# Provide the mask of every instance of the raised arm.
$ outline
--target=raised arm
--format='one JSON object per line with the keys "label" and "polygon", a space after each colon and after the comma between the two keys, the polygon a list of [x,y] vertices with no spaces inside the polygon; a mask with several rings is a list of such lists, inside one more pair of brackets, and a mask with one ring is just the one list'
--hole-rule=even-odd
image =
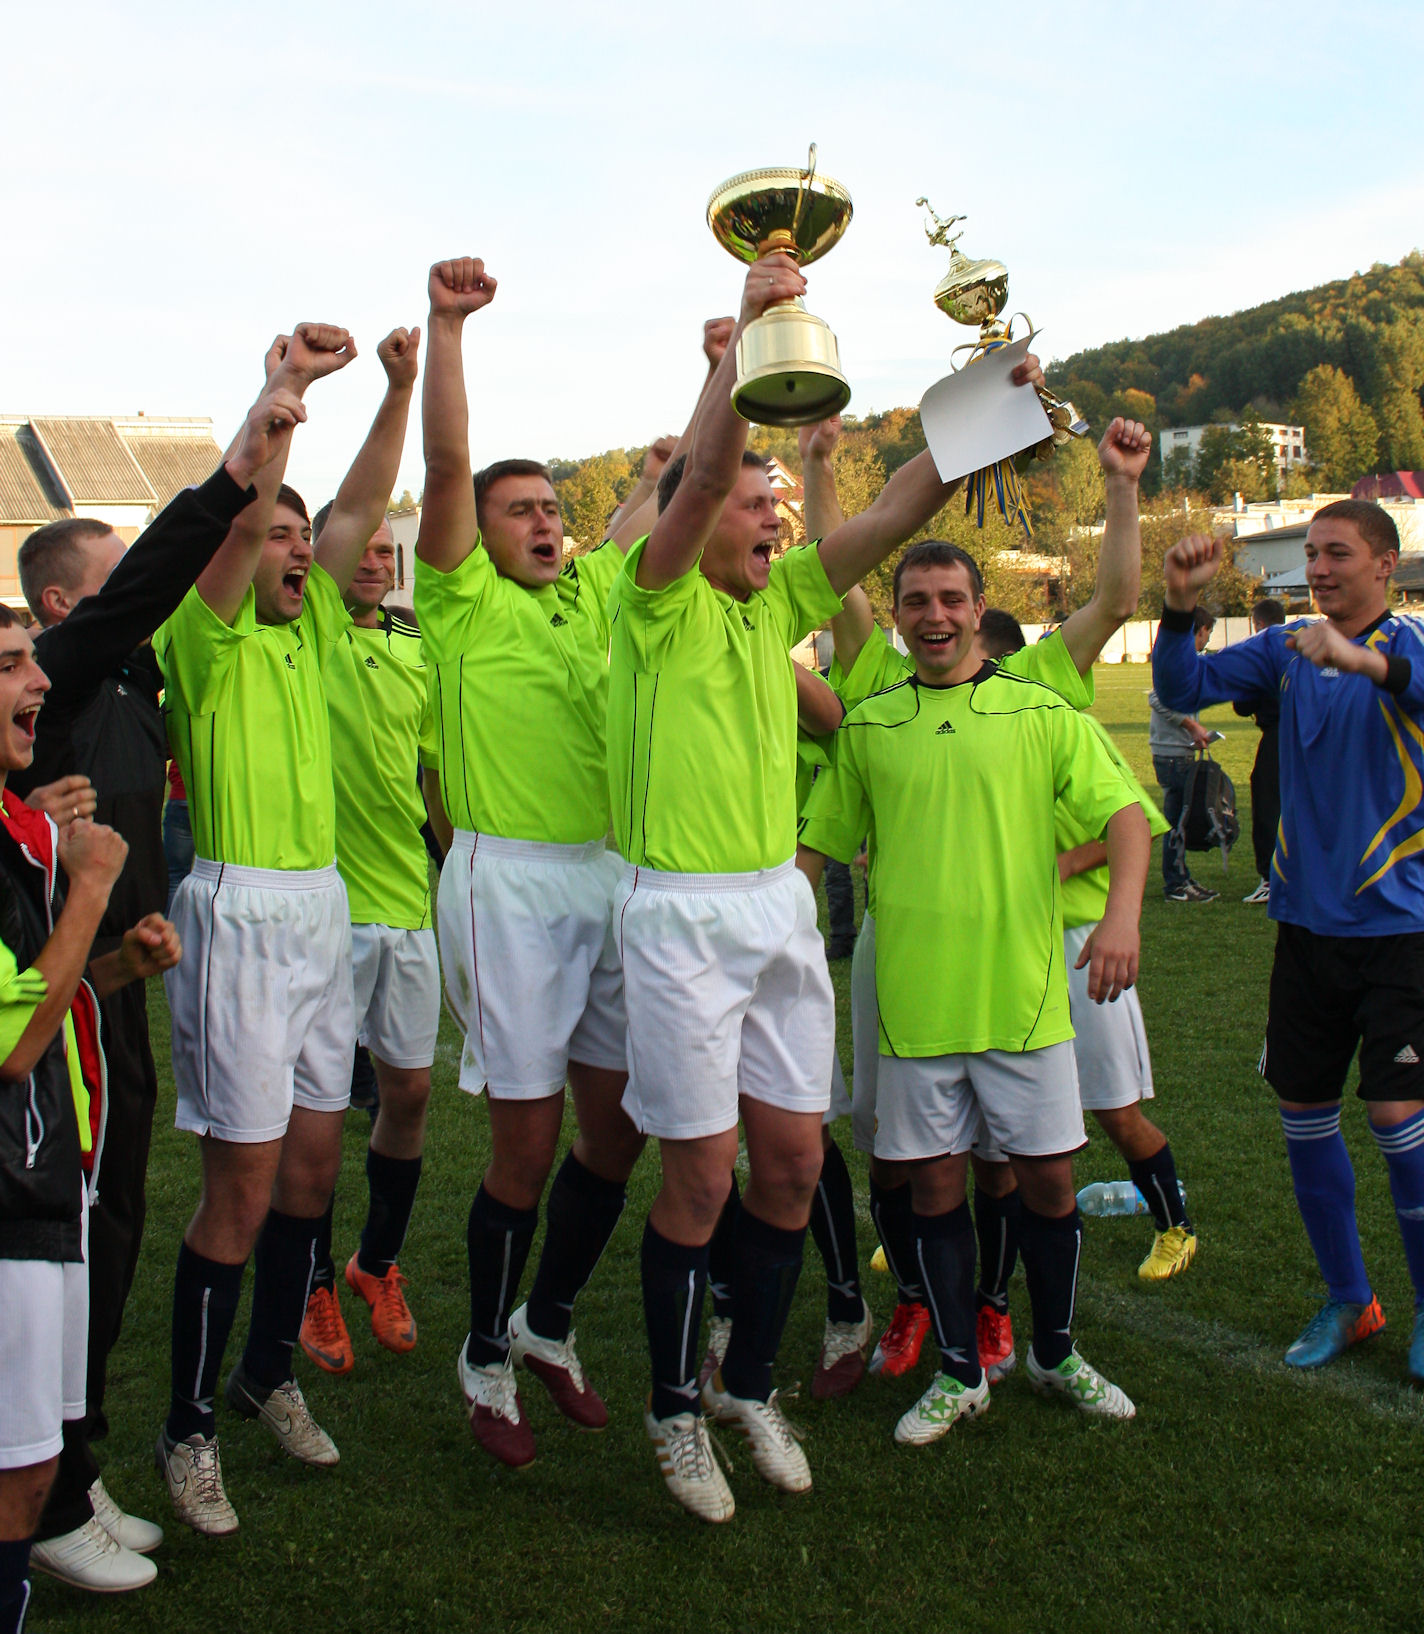
{"label": "raised arm", "polygon": [[606,535],[626,551],[640,538],[650,534],[658,516],[657,481],[666,465],[689,452],[709,389],[736,327],[736,320],[728,316],[705,321],[703,328],[703,350],[708,362],[708,369],[688,424],[668,453],[653,483],[651,492],[635,505],[632,496],[621,509]]}
{"label": "raised arm", "polygon": [[1277,647],[1269,630],[1212,654],[1198,654],[1193,637],[1193,615],[1200,592],[1215,574],[1224,559],[1224,539],[1192,534],[1174,544],[1164,557],[1164,611],[1152,652],[1153,691],[1159,707],[1193,717],[1210,705],[1277,689],[1281,672],[1280,657],[1286,648]]}
{"label": "raised arm", "polygon": [[684,576],[696,563],[719,518],[723,504],[737,482],[749,424],[732,408],[731,395],[735,380],[735,341],[746,326],[773,304],[800,296],[806,288],[805,279],[789,257],[778,254],[756,261],[747,274],[738,324],[706,389],[684,475],[675,495],[656,521],[637,566],[637,584],[646,589],[658,589]]}
{"label": "raised arm", "polygon": [[462,336],[465,319],[492,302],[498,285],[480,259],[464,257],[438,263],[431,268],[428,284],[430,299],[426,365],[422,399],[422,421],[426,475],[416,556],[443,573],[458,567],[474,549],[478,534],[469,444],[468,403],[462,351]]}
{"label": "raised arm", "polygon": [[837,659],[844,673],[849,675],[866,643],[877,632],[872,609],[867,593],[857,584],[845,592],[842,611],[833,617],[830,624]]}
{"label": "raised arm", "polygon": [[680,439],[669,435],[657,438],[646,450],[638,482],[610,518],[604,529],[604,538],[613,540],[626,550],[638,538],[649,532],[656,517],[656,498],[659,479],[671,460],[683,451],[691,427]]}
{"label": "raised arm", "polygon": [[797,693],[798,723],[801,729],[812,736],[826,736],[836,731],[845,715],[845,707],[834,691],[820,675],[793,661],[793,670]]}
{"label": "raised arm", "polygon": [[362,554],[385,516],[398,471],[405,440],[410,404],[418,370],[419,327],[412,331],[399,327],[381,341],[376,352],[388,379],[385,395],[362,447],[337,492],[328,518],[315,547],[315,558],[345,594]]}
{"label": "raised arm", "polygon": [[1080,674],[1087,676],[1108,640],[1136,611],[1141,587],[1141,545],[1138,503],[1139,482],[1151,450],[1151,435],[1141,423],[1120,418],[1113,419],[1098,447],[1098,459],[1106,480],[1106,520],[1099,556],[1096,582],[1092,598],[1065,621],[1060,633]]}
{"label": "raised arm", "polygon": [[195,582],[201,597],[218,618],[228,624],[235,618],[258,565],[284,475],[293,427],[306,416],[300,400],[311,383],[342,368],[356,356],[355,344],[346,330],[335,325],[299,324],[290,337],[279,337],[267,354],[269,396],[280,399],[285,412],[271,427],[277,446],[253,478],[258,497],[240,513],[223,542]]}
{"label": "raised arm", "polygon": [[798,428],[798,444],[802,462],[803,520],[807,540],[825,539],[845,522],[836,490],[833,460],[834,451],[842,433],[842,418],[837,414],[819,423]]}

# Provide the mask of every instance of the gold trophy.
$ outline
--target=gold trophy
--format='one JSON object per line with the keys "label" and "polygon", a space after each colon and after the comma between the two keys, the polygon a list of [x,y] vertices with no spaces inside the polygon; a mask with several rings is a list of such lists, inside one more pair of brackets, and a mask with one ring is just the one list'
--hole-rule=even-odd
{"label": "gold trophy", "polygon": [[[841,371],[836,337],[823,320],[809,313],[799,298],[776,304],[747,326],[738,341],[733,406],[743,418],[771,426],[796,426],[817,422],[842,410],[850,400],[851,389]],[[806,168],[762,168],[734,176],[715,190],[707,205],[707,222],[718,242],[740,261],[749,265],[764,255],[781,251],[803,266],[821,257],[840,239],[853,217],[849,193],[836,181],[816,173],[817,147],[811,144]]]}
{"label": "gold trophy", "polygon": [[[925,228],[930,244],[951,249],[950,268],[934,290],[933,303],[956,323],[979,327],[979,340],[956,348],[951,357],[968,350],[968,365],[1012,341],[1012,317],[1007,325],[1000,318],[1008,297],[1008,270],[997,260],[969,260],[957,246],[962,234],[949,231],[966,217],[939,218],[923,196],[916,205],[926,208],[934,225]],[[1071,437],[1084,437],[1090,427],[1071,404],[1040,387],[1037,392],[1052,426],[1052,434],[1032,448],[971,475],[966,482],[966,514],[974,510],[978,526],[982,527],[986,495],[992,487],[998,508],[1006,521],[1018,521],[1031,538],[1032,530],[1029,508],[1014,459],[1026,454],[1045,461]],[[1025,313],[1024,317],[1032,337],[1033,325]]]}

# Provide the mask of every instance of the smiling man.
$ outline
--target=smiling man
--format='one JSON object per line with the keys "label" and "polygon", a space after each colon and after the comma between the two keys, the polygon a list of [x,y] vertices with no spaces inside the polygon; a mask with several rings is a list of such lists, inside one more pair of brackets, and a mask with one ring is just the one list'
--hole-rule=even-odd
{"label": "smiling man", "polygon": [[[1093,1002],[1112,1001],[1137,978],[1139,909],[1151,842],[1136,798],[1087,724],[1057,692],[999,670],[975,646],[985,601],[977,564],[956,546],[932,541],[911,548],[898,564],[894,584],[896,624],[916,669],[910,678],[873,695],[847,715],[833,768],[813,789],[802,823],[800,861],[815,881],[826,853],[849,861],[869,831],[876,909],[875,954],[880,1033],[874,1157],[891,1186],[909,1182],[918,1268],[941,1352],[941,1370],[894,1431],[901,1443],[928,1443],[988,1405],[989,1389],[976,1344],[974,1227],[964,1195],[969,1152],[984,1133],[1009,1159],[1023,1199],[1021,1243],[1034,1319],[1029,1382],[1094,1416],[1132,1418],[1133,1404],[1073,1349],[1071,1330],[1081,1236],[1072,1184],[1072,1155],[1085,1141],[1072,1044],[1054,820],[1056,800],[1107,844],[1111,882],[1102,920],[1080,956]],[[926,840],[925,812],[933,813],[933,838]]]}
{"label": "smiling man", "polygon": [[1274,626],[1217,654],[1197,653],[1190,636],[1196,600],[1223,560],[1221,540],[1192,535],[1165,555],[1165,611],[1153,657],[1154,687],[1169,707],[1192,713],[1217,702],[1278,693],[1281,821],[1270,877],[1268,914],[1278,925],[1261,1072],[1277,1093],[1297,1203],[1328,1291],[1326,1301],[1284,1355],[1288,1366],[1319,1368],[1385,1325],[1366,1270],[1355,1219],[1353,1169],[1340,1128],[1342,1090],[1352,1059],[1359,1052],[1359,1094],[1386,1165],[1417,1306],[1407,1371],[1424,1384],[1424,840],[1424,749],[1424,638],[1414,618],[1389,613],[1388,584],[1398,560],[1399,539],[1392,518],[1375,503],[1346,499],[1318,510],[1306,534],[1307,578],[1322,621]]}
{"label": "smiling man", "polygon": [[[438,712],[442,798],[455,832],[441,875],[437,926],[447,994],[465,1033],[459,1082],[472,1096],[487,1092],[492,1156],[472,1201],[467,1230],[471,1327],[456,1364],[474,1438],[490,1455],[513,1467],[532,1461],[536,1445],[513,1372],[520,1364],[542,1381],[558,1410],[584,1429],[603,1429],[608,1412],[579,1363],[572,1324],[575,1299],[592,1274],[624,1208],[626,1182],[643,1144],[620,1106],[626,1075],[626,1023],[612,914],[619,862],[605,847],[609,818],[604,739],[608,692],[608,590],[624,559],[612,540],[563,564],[561,511],[546,468],[533,460],[501,460],[472,476],[462,342],[464,322],[494,299],[497,284],[477,258],[437,263],[430,273],[430,343],[423,398],[426,480],[416,562],[415,605]],[[549,1190],[544,1249],[527,1303],[514,1309],[562,1125],[567,1080],[580,1132]]]}

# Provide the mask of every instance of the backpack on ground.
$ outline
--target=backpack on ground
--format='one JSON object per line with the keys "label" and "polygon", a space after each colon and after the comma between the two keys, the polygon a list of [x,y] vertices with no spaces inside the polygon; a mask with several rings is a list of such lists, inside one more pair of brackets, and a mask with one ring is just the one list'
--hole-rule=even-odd
{"label": "backpack on ground", "polygon": [[1224,870],[1227,866],[1229,853],[1240,834],[1234,785],[1227,774],[1206,749],[1199,749],[1189,771],[1183,794],[1183,805],[1177,828],[1186,850],[1200,852],[1220,848]]}

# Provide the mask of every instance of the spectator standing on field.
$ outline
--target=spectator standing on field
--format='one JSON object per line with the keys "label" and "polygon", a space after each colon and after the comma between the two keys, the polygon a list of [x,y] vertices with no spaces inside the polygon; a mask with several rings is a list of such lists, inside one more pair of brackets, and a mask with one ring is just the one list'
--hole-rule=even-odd
{"label": "spectator standing on field", "polygon": [[[1162,811],[1171,828],[1163,838],[1162,862],[1164,897],[1173,902],[1205,902],[1217,899],[1220,893],[1205,887],[1191,877],[1186,861],[1182,822],[1187,781],[1197,750],[1206,747],[1211,733],[1193,717],[1167,708],[1153,691],[1149,693],[1149,741],[1155,774],[1163,792]],[[1194,639],[1197,652],[1204,651],[1215,624],[1215,616],[1199,606],[1194,613]]]}
{"label": "spectator standing on field", "polygon": [[[1253,716],[1261,734],[1250,777],[1253,851],[1259,878],[1258,886],[1242,900],[1248,904],[1268,902],[1272,860],[1280,818],[1279,769],[1279,727],[1281,711],[1279,692],[1269,692],[1234,701],[1233,708],[1239,716]],[[1250,613],[1255,634],[1285,622],[1285,609],[1279,601],[1268,598],[1257,603]]]}

